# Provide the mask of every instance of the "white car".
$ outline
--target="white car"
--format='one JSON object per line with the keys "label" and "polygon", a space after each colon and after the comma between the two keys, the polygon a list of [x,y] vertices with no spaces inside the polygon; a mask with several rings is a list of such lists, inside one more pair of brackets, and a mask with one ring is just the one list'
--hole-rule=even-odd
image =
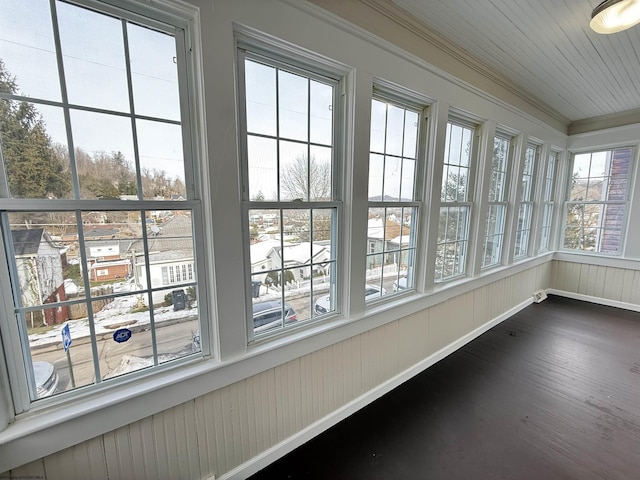
{"label": "white car", "polygon": [[402,276],[404,277],[401,277],[393,283],[393,292],[396,292],[404,290],[408,288],[408,279],[406,276]]}
{"label": "white car", "polygon": [[54,366],[52,363],[44,361],[33,362],[34,377],[36,386],[36,393],[38,398],[46,397],[54,394],[58,386],[59,378]]}
{"label": "white car", "polygon": [[[314,309],[317,314],[324,314],[328,313],[332,311],[331,306],[331,302],[330,295],[325,295],[320,298],[315,302]],[[381,296],[386,294],[386,289],[380,287],[376,285],[366,284],[365,287],[365,301],[366,301],[381,297]]]}

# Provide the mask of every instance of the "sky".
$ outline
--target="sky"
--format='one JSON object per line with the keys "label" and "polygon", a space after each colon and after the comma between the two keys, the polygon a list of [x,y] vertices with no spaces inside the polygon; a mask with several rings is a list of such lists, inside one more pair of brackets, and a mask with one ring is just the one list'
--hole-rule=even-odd
{"label": "sky", "polygon": [[[56,2],[66,85],[70,104],[130,114],[122,24],[120,20],[69,4]],[[56,65],[55,45],[48,0],[0,0],[0,56],[9,72],[16,78],[20,93],[33,99],[46,124],[47,131],[54,142],[68,145],[62,108],[40,104],[37,100],[60,102],[62,98],[59,76]],[[180,116],[175,39],[170,35],[129,23],[127,27],[135,114],[179,122]],[[135,156],[131,117],[72,109],[70,117],[74,145],[90,153],[121,151],[132,164]],[[136,119],[141,167],[162,170],[172,177],[178,177],[184,181],[184,170],[181,129],[179,125],[156,121]]]}

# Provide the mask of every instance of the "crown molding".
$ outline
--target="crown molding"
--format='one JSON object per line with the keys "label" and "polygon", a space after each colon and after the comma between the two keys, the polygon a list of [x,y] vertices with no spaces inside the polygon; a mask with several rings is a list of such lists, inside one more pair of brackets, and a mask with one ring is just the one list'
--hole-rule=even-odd
{"label": "crown molding", "polygon": [[640,123],[640,108],[612,114],[583,119],[575,121],[569,124],[568,129],[568,135],[575,135],[630,125]]}

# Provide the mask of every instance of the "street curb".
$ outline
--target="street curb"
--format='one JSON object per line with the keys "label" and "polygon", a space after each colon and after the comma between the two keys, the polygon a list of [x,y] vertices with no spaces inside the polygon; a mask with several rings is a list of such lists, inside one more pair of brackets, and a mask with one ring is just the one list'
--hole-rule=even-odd
{"label": "street curb", "polygon": [[[56,350],[63,351],[62,338],[58,341],[52,341],[48,343],[41,344],[30,346],[31,351],[45,352],[56,351]],[[160,322],[156,322],[155,326],[158,328],[188,321],[197,320],[198,315],[178,319],[171,319]],[[151,329],[151,323],[145,323],[147,324],[128,326],[124,325],[119,328],[127,328],[133,332],[131,333],[137,333]],[[72,339],[72,345],[79,345],[91,343],[91,335],[87,335],[82,337]],[[113,333],[119,329],[116,328],[109,332],[103,332],[96,335],[96,341],[100,341],[111,338],[113,337]]]}

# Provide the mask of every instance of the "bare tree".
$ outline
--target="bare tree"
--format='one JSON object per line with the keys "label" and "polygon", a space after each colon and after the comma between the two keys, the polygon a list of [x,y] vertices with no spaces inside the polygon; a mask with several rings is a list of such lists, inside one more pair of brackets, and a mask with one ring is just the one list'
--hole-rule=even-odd
{"label": "bare tree", "polygon": [[309,162],[306,156],[297,156],[294,162],[285,165],[281,172],[281,182],[280,187],[282,200],[322,201],[331,199],[331,165],[329,162],[319,161],[312,155]]}

